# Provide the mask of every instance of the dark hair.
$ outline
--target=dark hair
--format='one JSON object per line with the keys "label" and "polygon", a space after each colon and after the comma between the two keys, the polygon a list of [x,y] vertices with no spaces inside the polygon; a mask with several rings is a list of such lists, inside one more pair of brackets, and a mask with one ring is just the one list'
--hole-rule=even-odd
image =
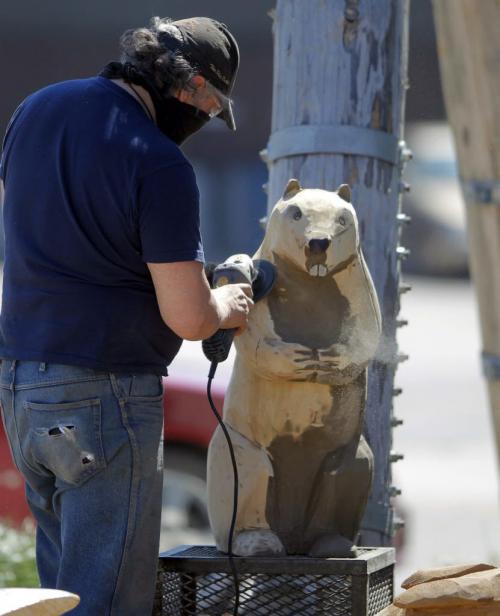
{"label": "dark hair", "polygon": [[166,33],[175,38],[180,38],[181,34],[170,18],[153,17],[148,28],[141,28],[128,30],[120,37],[121,61],[130,63],[136,67],[138,71],[152,77],[159,88],[165,93],[187,88],[190,80],[196,73],[196,69],[178,52],[174,52],[165,48],[160,41],[162,33]]}

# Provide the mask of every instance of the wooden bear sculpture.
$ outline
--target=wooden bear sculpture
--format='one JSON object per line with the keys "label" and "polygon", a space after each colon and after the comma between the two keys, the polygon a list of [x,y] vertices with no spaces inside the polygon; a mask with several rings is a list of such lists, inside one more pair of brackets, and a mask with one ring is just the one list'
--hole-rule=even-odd
{"label": "wooden bear sculpture", "polygon": [[[270,216],[264,240],[254,257],[270,261],[277,267],[277,279],[272,292],[252,310],[247,331],[235,340],[237,354],[224,406],[224,418],[234,446],[239,474],[239,497],[233,552],[240,556],[294,554],[327,557],[356,555],[353,545],[367,501],[372,479],[372,454],[362,434],[366,389],[366,369],[377,348],[381,329],[381,319],[376,293],[360,249],[358,227],[349,187],[343,184],[336,192],[316,189],[302,189],[297,180],[290,180]],[[210,520],[218,549],[226,552],[233,504],[233,475],[225,438],[219,427],[210,442],[208,458],[208,503]]]}

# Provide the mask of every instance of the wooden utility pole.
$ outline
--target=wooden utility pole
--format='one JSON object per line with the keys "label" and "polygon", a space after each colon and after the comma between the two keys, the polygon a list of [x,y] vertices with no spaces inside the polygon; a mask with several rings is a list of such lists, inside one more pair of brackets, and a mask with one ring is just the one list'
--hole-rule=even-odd
{"label": "wooden utility pole", "polygon": [[396,335],[399,295],[408,288],[400,283],[399,262],[406,250],[399,246],[400,225],[406,218],[400,213],[401,173],[408,152],[402,143],[405,91],[407,84],[407,46],[408,0],[277,0],[274,24],[274,75],[272,133],[263,157],[269,165],[268,204],[269,211],[281,195],[289,178],[298,178],[304,187],[335,190],[341,183],[348,183],[353,189],[353,202],[359,217],[363,251],[377,290],[383,316],[383,339],[377,358],[370,370],[365,434],[375,455],[375,479],[363,526],[361,543],[375,545],[390,544],[393,528],[391,497],[398,491],[391,485],[391,464],[401,456],[391,452],[391,427],[400,423],[393,416],[394,376],[398,363],[405,357],[398,353]]}
{"label": "wooden utility pole", "polygon": [[435,0],[433,4],[442,81],[448,119],[453,131],[463,192],[466,200],[470,268],[478,300],[483,346],[483,371],[487,379],[498,454],[500,453],[500,283],[498,272],[500,265],[500,123],[498,119],[500,108],[500,0]]}

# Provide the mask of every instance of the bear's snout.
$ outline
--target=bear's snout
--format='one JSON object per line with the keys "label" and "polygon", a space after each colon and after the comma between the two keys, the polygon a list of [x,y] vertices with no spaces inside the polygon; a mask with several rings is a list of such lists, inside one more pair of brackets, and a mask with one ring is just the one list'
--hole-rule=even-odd
{"label": "bear's snout", "polygon": [[306,260],[306,268],[310,275],[316,277],[323,277],[327,275],[328,269],[326,265],[327,255],[327,251],[331,243],[331,240],[327,238],[313,238],[308,241],[305,248]]}
{"label": "bear's snout", "polygon": [[323,239],[319,239],[315,238],[310,240],[308,244],[309,250],[311,255],[317,255],[326,252],[331,243],[329,239],[325,238]]}

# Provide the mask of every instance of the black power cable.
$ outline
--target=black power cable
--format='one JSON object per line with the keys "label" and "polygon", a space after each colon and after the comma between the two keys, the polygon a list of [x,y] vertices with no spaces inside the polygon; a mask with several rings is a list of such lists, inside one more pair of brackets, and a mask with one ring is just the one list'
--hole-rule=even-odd
{"label": "black power cable", "polygon": [[219,362],[212,360],[209,372],[207,387],[207,395],[210,406],[226,438],[233,468],[234,480],[233,509],[228,540],[228,555],[230,567],[233,577],[235,595],[235,599],[233,612],[233,616],[238,616],[239,605],[240,597],[239,582],[237,570],[234,561],[232,549],[233,539],[237,515],[238,501],[238,473],[236,459],[233,447],[229,433],[213,401],[211,393],[211,385]]}
{"label": "black power cable", "polygon": [[[237,616],[240,599],[239,583],[236,565],[233,558],[233,540],[237,516],[238,498],[238,471],[233,447],[229,433],[213,402],[211,394],[211,385],[219,362],[227,360],[236,330],[232,329],[220,329],[202,343],[203,352],[211,364],[208,377],[207,396],[212,410],[226,438],[233,468],[234,478],[234,489],[233,510],[228,539],[228,555],[230,567],[234,579],[235,599],[233,616]],[[276,270],[273,264],[265,260],[253,260],[247,255],[239,254],[231,257],[223,263],[217,266],[207,268],[207,275],[210,279],[210,287],[226,284],[233,284],[242,283],[251,284],[254,302],[261,300],[271,291],[276,279]]]}

